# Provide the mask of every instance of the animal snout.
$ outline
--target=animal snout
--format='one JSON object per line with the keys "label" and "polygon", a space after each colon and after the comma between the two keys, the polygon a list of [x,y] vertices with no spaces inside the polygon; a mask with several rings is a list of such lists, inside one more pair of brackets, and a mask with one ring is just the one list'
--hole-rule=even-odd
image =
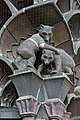
{"label": "animal snout", "polygon": [[47,60],[45,61],[44,62],[45,65],[49,65],[49,61]]}
{"label": "animal snout", "polygon": [[46,37],[46,41],[49,41],[50,38],[48,34]]}

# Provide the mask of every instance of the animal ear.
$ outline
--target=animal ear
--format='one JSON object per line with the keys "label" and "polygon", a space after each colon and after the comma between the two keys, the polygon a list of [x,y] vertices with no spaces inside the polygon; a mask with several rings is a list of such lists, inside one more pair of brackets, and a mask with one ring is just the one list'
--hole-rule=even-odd
{"label": "animal ear", "polygon": [[53,55],[55,55],[55,51],[53,51]]}
{"label": "animal ear", "polygon": [[52,31],[54,31],[54,26],[51,27]]}
{"label": "animal ear", "polygon": [[40,29],[36,29],[36,30],[38,33]]}
{"label": "animal ear", "polygon": [[40,24],[40,28],[43,28],[45,26],[42,24]]}
{"label": "animal ear", "polygon": [[39,25],[37,28],[36,26],[36,30],[38,33],[40,29]]}
{"label": "animal ear", "polygon": [[43,48],[42,53],[45,53],[45,50]]}
{"label": "animal ear", "polygon": [[36,31],[39,32],[40,28],[36,28]]}

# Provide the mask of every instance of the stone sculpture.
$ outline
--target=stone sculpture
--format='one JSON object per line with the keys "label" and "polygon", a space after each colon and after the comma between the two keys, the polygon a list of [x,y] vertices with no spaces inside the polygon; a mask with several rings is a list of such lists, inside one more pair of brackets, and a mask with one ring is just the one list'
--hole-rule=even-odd
{"label": "stone sculpture", "polygon": [[42,25],[41,23],[40,28],[38,33],[33,35],[29,38],[28,38],[23,42],[19,45],[21,46],[18,46],[18,48],[16,52],[17,52],[17,57],[15,58],[13,63],[11,64],[16,68],[18,68],[19,64],[23,59],[27,60],[27,64],[26,67],[33,68],[34,68],[34,64],[36,60],[36,56],[35,53],[39,51],[39,48],[44,49],[49,49],[56,52],[58,55],[59,53],[58,49],[57,49],[54,47],[53,47],[50,45],[49,44],[53,34],[53,28],[55,28],[47,25]]}
{"label": "stone sculpture", "polygon": [[62,71],[68,73],[73,73],[72,69],[73,70],[75,66],[75,63],[71,56],[68,54],[62,49],[56,48],[52,46],[50,42],[53,35],[53,28],[55,28],[47,25],[42,25],[41,23],[39,31],[37,34],[35,34],[28,38],[19,45],[16,52],[17,52],[17,57],[15,58],[13,63],[11,64],[15,67],[14,68],[21,70],[23,69],[30,70],[36,70],[34,66],[36,59],[36,53],[40,51],[40,49],[42,50],[41,61],[42,61],[41,65],[39,65],[38,69],[38,73],[42,73],[40,72],[45,71],[44,74],[48,74],[57,73]]}
{"label": "stone sculpture", "polygon": [[62,61],[62,71],[68,73],[73,73],[75,67],[75,63],[73,59],[65,50],[59,48],[55,48],[59,50],[61,59]]}
{"label": "stone sculpture", "polygon": [[43,64],[39,65],[38,69],[38,73],[44,74],[48,74],[60,72],[61,68],[61,62],[62,64],[61,59],[61,58],[59,54],[55,54],[55,52],[50,50],[44,49],[42,50],[42,54],[41,59],[42,63]]}
{"label": "stone sculpture", "polygon": [[69,73],[73,73],[74,67],[75,67],[75,63],[71,56],[68,54],[62,49],[57,48],[55,49],[59,50],[60,54],[58,54],[50,50],[44,49],[42,52],[41,61],[42,59],[42,63],[43,64],[39,65],[38,69],[38,73],[47,74],[45,75],[49,74],[61,72]]}

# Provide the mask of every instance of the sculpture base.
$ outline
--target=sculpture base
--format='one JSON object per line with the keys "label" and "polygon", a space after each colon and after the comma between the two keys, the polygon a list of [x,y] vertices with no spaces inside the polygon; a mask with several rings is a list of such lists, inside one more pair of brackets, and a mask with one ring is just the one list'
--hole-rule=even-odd
{"label": "sculpture base", "polygon": [[70,89],[73,85],[69,78],[66,74],[63,73],[62,75],[58,76],[51,76],[43,78],[39,76],[37,76],[39,75],[35,73],[30,71],[26,71],[26,72],[17,73],[17,74],[10,76],[11,81],[13,82],[17,91],[19,97],[20,96],[24,96],[31,95],[35,97],[37,99],[42,102],[43,100],[43,102],[48,99],[58,98],[62,100],[64,102],[65,99],[67,94],[68,93]]}

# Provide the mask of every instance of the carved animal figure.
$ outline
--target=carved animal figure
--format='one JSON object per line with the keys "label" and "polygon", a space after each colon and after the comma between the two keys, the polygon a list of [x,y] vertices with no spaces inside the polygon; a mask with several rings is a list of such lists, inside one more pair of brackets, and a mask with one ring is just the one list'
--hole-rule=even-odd
{"label": "carved animal figure", "polygon": [[69,73],[73,73],[73,71],[75,67],[75,63],[72,57],[66,52],[62,49],[58,48],[57,49],[59,50],[61,59],[62,61],[62,70],[65,72]]}
{"label": "carved animal figure", "polygon": [[63,71],[64,72],[69,73],[73,73],[72,70],[74,69],[75,65],[75,63],[71,56],[68,54],[62,49],[57,48],[55,48],[59,50],[60,54],[61,55],[59,55],[54,52],[50,50],[46,50],[46,49],[42,51],[42,56],[41,57],[42,63],[38,68],[38,73],[45,74],[49,74]]}
{"label": "carved animal figure", "polygon": [[56,54],[55,53],[55,52],[50,50],[44,49],[42,50],[42,54],[41,59],[42,63],[43,64],[39,65],[38,69],[38,73],[41,73],[41,75],[45,75],[50,74],[53,72],[54,73],[56,73],[61,70],[61,59],[60,55]]}
{"label": "carved animal figure", "polygon": [[35,53],[39,51],[39,48],[44,49],[49,49],[53,51],[56,51],[59,55],[59,52],[56,48],[51,46],[50,44],[49,46],[49,43],[53,34],[53,27],[47,25],[43,25],[41,24],[40,26],[39,33],[33,35],[29,38],[27,39],[22,43],[20,45],[17,50],[17,55],[18,55],[14,61],[15,65],[17,66],[18,63],[22,61],[22,59],[26,59],[27,61],[27,67],[32,67],[33,69],[34,66],[34,62],[35,64],[36,57]]}

